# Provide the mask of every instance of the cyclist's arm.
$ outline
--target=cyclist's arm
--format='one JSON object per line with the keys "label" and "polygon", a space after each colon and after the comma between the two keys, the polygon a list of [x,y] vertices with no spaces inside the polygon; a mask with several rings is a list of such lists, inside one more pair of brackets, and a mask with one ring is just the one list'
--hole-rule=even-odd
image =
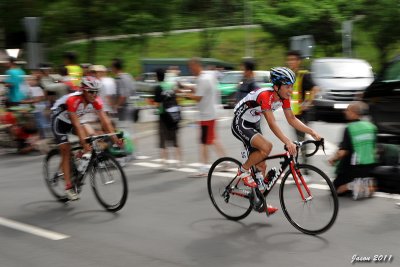
{"label": "cyclist's arm", "polygon": [[291,144],[291,140],[284,134],[276,122],[275,117],[272,110],[268,110],[263,112],[265,118],[270,128],[275,135],[286,145]]}
{"label": "cyclist's arm", "polygon": [[86,152],[90,151],[90,149],[89,145],[85,142],[86,134],[86,133],[83,127],[80,123],[80,121],[78,115],[74,112],[69,112],[69,114],[70,120],[75,130],[78,137],[79,137],[80,143]]}
{"label": "cyclist's arm", "polygon": [[[115,131],[114,127],[112,125],[111,121],[107,115],[103,110],[98,110],[97,113],[101,123],[103,130],[104,130],[108,133],[114,133]],[[118,139],[115,135],[111,137],[113,138],[114,143],[118,143]]]}
{"label": "cyclist's arm", "polygon": [[321,138],[318,133],[317,134],[314,130],[307,126],[303,123],[297,118],[296,118],[291,109],[284,109],[284,113],[287,120],[290,125],[299,131],[309,134],[316,140],[320,140]]}

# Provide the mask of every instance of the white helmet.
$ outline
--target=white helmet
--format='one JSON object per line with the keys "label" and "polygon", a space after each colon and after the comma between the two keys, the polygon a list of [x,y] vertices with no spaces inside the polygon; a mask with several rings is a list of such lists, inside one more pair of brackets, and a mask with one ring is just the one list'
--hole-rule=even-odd
{"label": "white helmet", "polygon": [[81,80],[81,89],[86,90],[99,90],[101,86],[101,82],[96,78],[91,76],[83,76]]}

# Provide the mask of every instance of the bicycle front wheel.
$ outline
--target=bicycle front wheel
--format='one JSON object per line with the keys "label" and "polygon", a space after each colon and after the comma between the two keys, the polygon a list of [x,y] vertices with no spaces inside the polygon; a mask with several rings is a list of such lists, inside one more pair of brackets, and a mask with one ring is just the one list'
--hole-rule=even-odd
{"label": "bicycle front wheel", "polygon": [[248,187],[244,186],[243,182],[237,178],[237,171],[241,164],[239,161],[233,158],[223,157],[214,162],[209,171],[207,183],[209,196],[214,206],[217,210],[220,213],[225,217],[231,220],[239,220],[244,218],[249,215],[252,209],[248,197],[250,190]]}
{"label": "bicycle front wheel", "polygon": [[118,162],[114,157],[106,153],[102,153],[97,155],[97,159],[94,161],[89,170],[91,174],[91,185],[95,195],[100,204],[108,211],[115,212],[121,209],[125,204],[127,199],[128,191],[128,187],[126,177],[124,172],[122,168]]}
{"label": "bicycle front wheel", "polygon": [[63,173],[61,169],[61,157],[59,149],[53,149],[47,154],[44,160],[43,165],[43,174],[45,182],[52,195],[59,201],[63,203],[69,201],[65,193],[64,178]]}
{"label": "bicycle front wheel", "polygon": [[[314,235],[320,234],[326,231],[332,226],[336,219],[338,211],[338,200],[336,192],[332,183],[326,174],[319,169],[311,165],[302,164],[298,166],[299,172],[306,181],[304,186],[299,177],[297,185],[291,170],[286,173],[281,182],[280,189],[280,202],[284,213],[289,222],[297,229],[302,232],[307,234]],[[302,198],[300,192],[304,193]],[[307,191],[306,186],[310,192]],[[297,178],[299,176],[295,174]]]}

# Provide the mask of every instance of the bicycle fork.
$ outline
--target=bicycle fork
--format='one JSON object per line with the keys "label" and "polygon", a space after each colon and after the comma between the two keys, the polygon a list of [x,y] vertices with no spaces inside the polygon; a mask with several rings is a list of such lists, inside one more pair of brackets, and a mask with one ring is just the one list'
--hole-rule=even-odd
{"label": "bicycle fork", "polygon": [[[294,180],[301,197],[304,202],[308,202],[312,200],[313,198],[313,197],[310,190],[303,177],[299,169],[294,166],[296,165],[292,162],[291,161],[290,166],[293,177]],[[301,184],[305,190],[307,194],[307,196],[304,195],[302,187],[299,185]],[[300,179],[300,183],[299,181]]]}

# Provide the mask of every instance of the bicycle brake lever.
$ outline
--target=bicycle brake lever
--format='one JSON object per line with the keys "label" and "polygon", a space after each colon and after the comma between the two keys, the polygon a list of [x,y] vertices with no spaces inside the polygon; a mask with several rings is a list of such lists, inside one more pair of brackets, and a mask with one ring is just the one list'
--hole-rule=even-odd
{"label": "bicycle brake lever", "polygon": [[321,143],[322,149],[325,155],[326,155],[324,141],[323,137],[321,140]]}

